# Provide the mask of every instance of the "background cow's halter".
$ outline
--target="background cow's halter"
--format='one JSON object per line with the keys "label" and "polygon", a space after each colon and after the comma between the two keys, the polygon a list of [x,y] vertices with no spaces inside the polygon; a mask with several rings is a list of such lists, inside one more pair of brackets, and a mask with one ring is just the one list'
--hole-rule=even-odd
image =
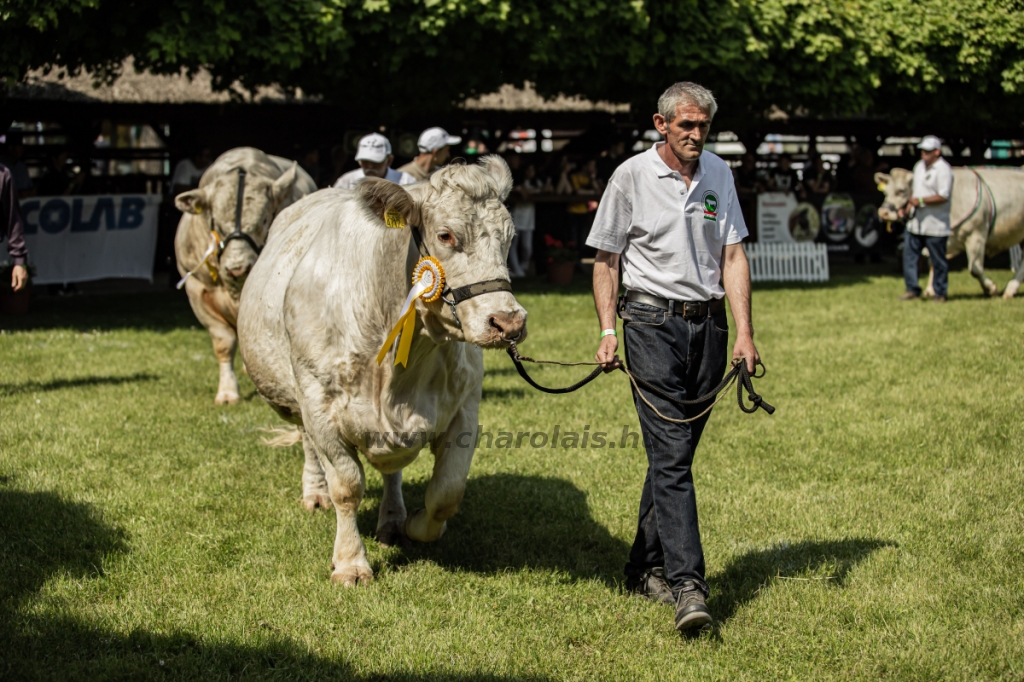
{"label": "background cow's halter", "polygon": [[[246,170],[240,167],[235,169],[238,173],[238,178],[237,201],[235,215],[234,230],[219,243],[218,258],[222,255],[226,247],[230,241],[240,239],[248,243],[251,248],[259,255],[262,249],[251,236],[241,231],[241,221],[245,187]],[[213,232],[213,219],[211,210],[210,214],[211,230]]]}
{"label": "background cow's halter", "polygon": [[[458,287],[453,289],[445,282],[440,298],[449,306],[457,326],[462,329],[456,306],[461,302],[480,295],[497,291],[512,291],[511,281],[502,279],[492,279]],[[422,256],[427,257],[431,256],[423,240],[419,227],[411,224],[410,229],[418,250]]]}

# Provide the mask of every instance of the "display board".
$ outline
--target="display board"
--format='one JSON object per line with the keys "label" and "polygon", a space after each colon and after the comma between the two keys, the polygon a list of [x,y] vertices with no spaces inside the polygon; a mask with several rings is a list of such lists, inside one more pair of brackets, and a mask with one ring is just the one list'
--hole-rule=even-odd
{"label": "display board", "polygon": [[86,196],[36,197],[21,202],[29,261],[35,268],[33,282],[37,284],[67,283],[119,277],[153,280],[153,268],[156,243],[160,195],[92,195]]}

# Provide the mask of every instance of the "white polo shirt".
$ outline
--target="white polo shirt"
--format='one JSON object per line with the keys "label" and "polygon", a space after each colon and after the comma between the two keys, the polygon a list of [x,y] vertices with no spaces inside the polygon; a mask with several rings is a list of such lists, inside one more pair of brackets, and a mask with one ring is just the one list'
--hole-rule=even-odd
{"label": "white polo shirt", "polygon": [[[362,167],[341,175],[334,184],[334,188],[350,189],[354,188],[360,181],[366,177]],[[407,173],[388,167],[386,174],[384,179],[400,185],[408,185],[416,183],[416,179]]]}
{"label": "white polo shirt", "polygon": [[940,157],[928,168],[924,160],[920,160],[915,164],[913,172],[912,197],[923,198],[939,195],[948,201],[937,205],[927,204],[917,208],[912,219],[908,221],[907,229],[911,234],[934,237],[950,236],[951,232],[950,219],[950,201],[953,183],[952,167],[944,158]]}
{"label": "white polo shirt", "polygon": [[722,298],[725,294],[721,281],[721,265],[725,246],[741,242],[748,234],[737,198],[732,170],[720,157],[705,150],[701,155],[696,173],[688,189],[680,173],[669,168],[657,153],[663,142],[631,158],[616,169],[600,202],[587,245],[600,250],[621,254],[621,269],[625,288],[676,301],[699,301]]}

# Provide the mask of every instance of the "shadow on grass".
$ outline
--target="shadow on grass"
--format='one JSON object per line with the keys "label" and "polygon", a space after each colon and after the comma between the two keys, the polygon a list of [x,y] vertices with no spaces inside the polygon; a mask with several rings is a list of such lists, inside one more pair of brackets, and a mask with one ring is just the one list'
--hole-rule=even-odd
{"label": "shadow on grass", "polygon": [[[556,478],[501,473],[470,478],[459,512],[449,521],[445,535],[436,543],[415,543],[403,553],[408,561],[428,560],[449,569],[491,574],[522,568],[544,569],[568,574],[572,580],[600,579],[611,587],[617,585],[629,547],[592,518],[585,493],[568,481]],[[404,484],[405,501],[410,512],[422,508],[426,483]],[[376,528],[377,511],[375,507],[360,511],[358,522],[362,534],[372,536]],[[376,487],[368,489],[366,497],[379,499],[382,492],[377,478]],[[372,476],[367,483],[374,485]]]}
{"label": "shadow on grass", "polygon": [[[104,560],[110,555],[126,551],[126,533],[103,522],[90,505],[67,501],[50,492],[0,491],[0,680],[189,679],[365,680],[384,679],[384,675],[358,675],[349,664],[312,655],[302,647],[274,633],[271,626],[258,646],[216,642],[185,632],[158,634],[139,629],[127,634],[105,631],[80,620],[63,616],[41,616],[23,613],[20,607],[52,577],[65,574],[80,581],[102,576]],[[508,678],[486,674],[420,673],[399,671],[387,674],[387,679],[418,681],[432,680],[497,681]]]}
{"label": "shadow on grass", "polygon": [[728,621],[740,607],[753,600],[760,590],[772,579],[819,580],[836,587],[842,587],[849,572],[858,564],[878,549],[897,546],[894,542],[871,539],[855,538],[835,541],[808,541],[785,545],[778,545],[746,553],[730,562],[721,574],[710,577],[709,582],[719,590],[709,601],[708,606],[719,624]]}
{"label": "shadow on grass", "polygon": [[19,384],[0,384],[0,396],[11,396],[25,393],[54,391],[69,388],[77,388],[85,386],[120,385],[128,383],[159,380],[159,376],[147,373],[136,373],[131,375],[121,376],[93,376],[68,379],[57,379],[46,382],[31,381]]}
{"label": "shadow on grass", "polygon": [[127,294],[93,295],[67,298],[41,297],[32,299],[32,309],[30,313],[22,316],[0,316],[0,329],[18,331],[57,329],[75,329],[81,332],[96,330],[138,329],[162,332],[193,327],[202,330],[202,326],[196,319],[183,292],[170,291]]}

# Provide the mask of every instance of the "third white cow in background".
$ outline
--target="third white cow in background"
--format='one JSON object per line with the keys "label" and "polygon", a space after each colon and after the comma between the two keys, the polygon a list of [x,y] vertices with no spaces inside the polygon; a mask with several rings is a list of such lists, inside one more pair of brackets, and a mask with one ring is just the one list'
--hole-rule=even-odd
{"label": "third white cow in background", "polygon": [[[970,273],[979,281],[985,294],[991,296],[997,293],[997,285],[983,273],[985,256],[993,256],[1008,249],[1024,240],[1024,171],[1014,168],[981,168],[953,167],[953,189],[950,201],[950,224],[952,231],[947,244],[947,256],[951,258],[966,251]],[[876,173],[875,180],[880,185],[884,185],[885,199],[878,212],[880,219],[888,221],[899,220],[898,211],[909,203],[913,179],[912,171],[896,168],[888,174]],[[1024,263],[1004,290],[1003,298],[1012,298],[1024,280]],[[925,295],[934,295],[930,279]]]}

